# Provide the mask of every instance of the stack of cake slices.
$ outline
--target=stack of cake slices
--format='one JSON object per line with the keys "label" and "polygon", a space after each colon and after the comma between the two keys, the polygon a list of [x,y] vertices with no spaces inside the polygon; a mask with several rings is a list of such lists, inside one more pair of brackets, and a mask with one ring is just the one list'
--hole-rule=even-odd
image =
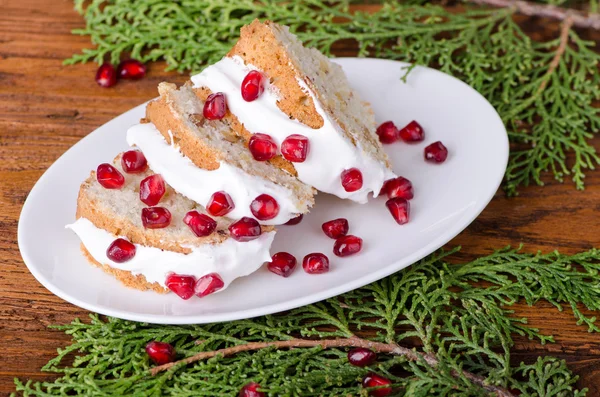
{"label": "stack of cake slices", "polygon": [[369,195],[378,196],[385,181],[395,177],[375,132],[375,123],[372,110],[351,88],[341,68],[315,49],[306,49],[286,27],[269,22],[255,21],[241,30],[241,38],[227,55],[180,87],[167,83],[158,85],[159,97],[148,104],[145,117],[127,131],[127,141],[132,149],[99,166],[81,186],[77,206],[77,220],[68,227],[80,237],[83,252],[90,261],[132,288],[162,292],[173,291],[182,298],[200,297],[225,289],[234,279],[251,274],[271,259],[270,250],[278,225],[295,223],[312,208],[317,190],[365,204]]}

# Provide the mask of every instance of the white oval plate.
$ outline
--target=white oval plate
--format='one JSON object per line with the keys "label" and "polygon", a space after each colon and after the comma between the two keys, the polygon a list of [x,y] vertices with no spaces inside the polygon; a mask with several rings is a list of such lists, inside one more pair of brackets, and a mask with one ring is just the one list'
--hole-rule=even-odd
{"label": "white oval plate", "polygon": [[[384,146],[397,173],[413,181],[416,196],[411,202],[411,221],[404,226],[397,225],[388,212],[383,198],[374,199],[364,206],[323,194],[318,195],[315,208],[298,226],[280,226],[271,252],[288,251],[300,260],[309,252],[324,252],[330,257],[331,272],[320,275],[305,274],[300,265],[288,279],[269,273],[264,267],[252,275],[235,281],[227,290],[201,299],[182,300],[174,294],[163,295],[125,288],[115,279],[87,262],[80,252],[78,237],[63,226],[74,221],[77,196],[80,184],[98,164],[109,160],[126,148],[125,131],[145,114],[143,104],[117,117],[94,131],[70,149],[49,168],[33,188],[23,207],[18,230],[19,246],[24,260],[32,274],[47,288],[59,297],[88,310],[125,319],[155,323],[184,324],[214,322],[247,318],[282,311],[319,301],[365,285],[405,268],[442,246],[469,225],[491,200],[503,178],[508,158],[508,143],[506,131],[496,111],[483,97],[463,82],[433,69],[417,67],[411,73],[406,84],[401,81],[404,63],[375,59],[342,58],[334,61],[342,65],[352,84],[362,97],[372,103],[378,123],[391,119],[400,127],[415,119],[422,125],[426,133],[426,141],[416,144],[396,143]],[[322,234],[321,225],[325,220],[346,217],[350,224],[350,233],[364,238],[363,251],[354,256],[339,259],[332,254],[333,241]],[[425,146],[440,139],[450,152],[447,162],[438,165],[425,162],[422,157]]]}

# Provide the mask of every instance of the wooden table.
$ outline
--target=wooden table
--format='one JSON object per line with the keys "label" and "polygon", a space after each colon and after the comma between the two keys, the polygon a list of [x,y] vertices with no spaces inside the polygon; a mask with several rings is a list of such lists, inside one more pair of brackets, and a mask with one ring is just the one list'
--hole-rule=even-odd
{"label": "wooden table", "polygon": [[[83,20],[73,9],[71,0],[0,0],[0,261],[2,268],[0,275],[0,394],[13,392],[13,378],[51,379],[38,371],[69,339],[63,333],[47,329],[47,325],[69,322],[76,317],[86,317],[86,311],[63,301],[41,286],[27,270],[20,256],[17,244],[17,227],[20,210],[30,190],[41,175],[60,155],[91,131],[117,115],[155,96],[157,84],[164,80],[181,83],[187,76],[163,72],[164,64],[151,64],[148,76],[140,82],[121,82],[112,89],[99,88],[94,81],[96,65],[62,66],[62,60],[89,45],[88,38],[70,35],[71,29],[83,26]],[[600,170],[588,173],[586,190],[578,193],[571,184],[562,185],[549,179],[547,186],[522,189],[519,197],[508,199],[500,191],[485,211],[472,225],[448,245],[463,245],[461,257],[465,259],[490,252],[494,248],[524,243],[527,251],[542,250],[546,252],[557,249],[565,253],[572,253],[600,246]],[[586,328],[576,325],[570,310],[559,312],[548,304],[541,304],[533,308],[517,304],[517,315],[529,317],[531,325],[555,336],[557,343],[544,346],[524,339],[517,339],[514,361],[532,361],[539,355],[549,354],[566,359],[573,370],[582,377],[577,386],[590,388],[589,396],[600,396],[600,334],[589,334]],[[600,136],[594,142],[600,149]]]}

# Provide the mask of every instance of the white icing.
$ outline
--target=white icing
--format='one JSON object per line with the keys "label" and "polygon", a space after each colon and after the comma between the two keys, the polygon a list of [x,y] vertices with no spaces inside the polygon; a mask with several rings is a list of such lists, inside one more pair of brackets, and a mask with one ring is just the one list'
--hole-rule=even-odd
{"label": "white icing", "polygon": [[210,273],[218,273],[224,283],[224,289],[236,278],[246,276],[256,271],[266,262],[272,260],[269,251],[276,232],[267,232],[262,234],[257,239],[246,242],[239,242],[230,238],[219,244],[206,244],[201,246],[189,247],[192,251],[189,255],[136,244],[136,255],[130,260],[123,263],[117,263],[110,260],[106,255],[106,251],[110,244],[118,237],[98,228],[85,218],[79,218],[75,223],[65,226],[76,233],[92,257],[99,263],[108,265],[114,268],[131,272],[134,275],[143,275],[149,283],[157,282],[164,287],[166,276],[171,272],[183,275],[191,275],[198,278]]}
{"label": "white icing", "polygon": [[127,144],[137,146],[144,154],[152,170],[162,176],[167,184],[181,194],[204,206],[207,204],[212,194],[218,191],[225,191],[230,195],[236,207],[226,216],[233,219],[238,219],[242,217],[254,217],[250,210],[250,203],[261,194],[268,194],[276,200],[279,206],[279,213],[275,218],[265,221],[258,221],[263,224],[274,225],[283,224],[297,215],[299,211],[294,204],[293,191],[263,178],[248,174],[242,170],[223,162],[218,169],[209,171],[198,167],[188,158],[184,156],[176,146],[167,142],[152,123],[134,125],[127,132]]}
{"label": "white icing", "polygon": [[[269,135],[280,145],[287,136],[294,134],[304,135],[309,138],[310,148],[307,158],[303,163],[293,163],[300,180],[324,192],[333,194],[341,198],[346,198],[362,203],[366,202],[370,191],[377,197],[385,180],[396,177],[384,164],[367,155],[350,141],[323,109],[313,93],[303,81],[298,80],[298,84],[313,100],[316,110],[325,121],[320,129],[313,129],[295,120],[291,119],[277,107],[278,95],[277,88],[267,82],[263,93],[256,101],[246,102],[241,95],[241,84],[248,71],[257,69],[251,65],[245,65],[239,56],[224,58],[215,64],[204,69],[201,73],[191,77],[195,87],[207,87],[213,92],[224,92],[229,108],[250,133],[264,133]],[[343,170],[357,167],[363,175],[363,187],[356,192],[346,192],[342,186],[340,176]]]}

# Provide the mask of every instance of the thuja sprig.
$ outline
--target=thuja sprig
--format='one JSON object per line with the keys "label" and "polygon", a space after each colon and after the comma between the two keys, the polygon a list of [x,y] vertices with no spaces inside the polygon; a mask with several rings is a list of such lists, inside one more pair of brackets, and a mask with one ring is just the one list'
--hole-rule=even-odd
{"label": "thuja sprig", "polygon": [[[195,396],[235,395],[248,381],[259,382],[264,392],[271,396],[328,396],[367,395],[359,381],[370,371],[392,379],[396,395],[427,396],[513,396],[585,396],[585,390],[575,390],[576,378],[563,361],[543,356],[533,363],[511,364],[511,349],[516,335],[551,343],[553,338],[527,326],[526,319],[515,317],[510,307],[521,300],[532,306],[541,300],[552,302],[560,310],[564,304],[571,308],[578,323],[586,325],[590,331],[599,331],[594,319],[583,314],[580,309],[600,310],[600,287],[596,278],[600,267],[600,251],[596,249],[574,255],[523,253],[517,250],[504,249],[464,264],[450,264],[448,255],[454,252],[439,252],[388,278],[328,300],[280,314],[217,324],[177,326],[143,324],[92,315],[90,324],[77,320],[68,325],[56,327],[71,335],[73,343],[64,349],[42,369],[59,374],[59,378],[51,382],[16,381],[17,391],[30,396],[69,395],[125,395],[145,396],[162,395]],[[181,356],[174,364],[161,367],[151,366],[143,347],[153,339],[173,344]],[[345,355],[349,346],[366,346],[378,352],[378,362],[366,368],[351,366]]]}

